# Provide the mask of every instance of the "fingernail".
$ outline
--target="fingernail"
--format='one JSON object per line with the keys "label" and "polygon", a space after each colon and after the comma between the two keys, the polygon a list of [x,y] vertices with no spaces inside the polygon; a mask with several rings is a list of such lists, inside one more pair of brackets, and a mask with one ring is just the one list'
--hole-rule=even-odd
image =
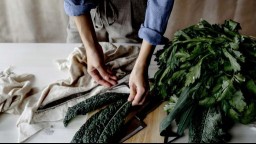
{"label": "fingernail", "polygon": [[136,106],[137,104],[133,102],[132,105],[132,106]]}

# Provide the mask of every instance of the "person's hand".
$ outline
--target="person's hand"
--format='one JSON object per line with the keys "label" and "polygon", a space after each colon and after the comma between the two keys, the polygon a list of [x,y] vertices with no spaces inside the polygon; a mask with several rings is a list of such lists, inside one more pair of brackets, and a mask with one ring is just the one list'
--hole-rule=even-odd
{"label": "person's hand", "polygon": [[105,67],[103,51],[102,52],[102,48],[98,43],[95,48],[86,49],[88,50],[86,51],[87,57],[87,70],[88,72],[95,81],[99,84],[107,87],[111,87],[117,84],[117,77],[113,75],[113,74],[110,70]]}
{"label": "person's hand", "polygon": [[148,69],[150,62],[151,57],[154,51],[155,46],[151,45],[150,43],[145,40],[143,40],[143,41],[139,55],[137,59],[134,67],[130,76],[129,82],[130,90],[130,95],[128,99],[128,101],[132,102],[133,107],[134,106],[139,105],[143,105],[145,101],[148,96],[149,89],[148,74]]}
{"label": "person's hand", "polygon": [[134,106],[139,105],[143,105],[147,97],[149,89],[149,85],[148,81],[147,72],[146,68],[137,68],[135,66],[130,76],[129,82],[130,90],[130,95],[128,99],[128,101],[132,102],[133,107]]}
{"label": "person's hand", "polygon": [[116,76],[113,75],[109,69],[108,71],[105,66],[104,57],[103,53],[102,48],[98,42],[91,17],[90,12],[88,12],[84,14],[79,16],[75,16],[75,22],[81,38],[86,49],[87,61],[87,70],[88,72],[95,81],[99,84],[104,86],[109,87],[113,86],[117,84],[117,80]]}

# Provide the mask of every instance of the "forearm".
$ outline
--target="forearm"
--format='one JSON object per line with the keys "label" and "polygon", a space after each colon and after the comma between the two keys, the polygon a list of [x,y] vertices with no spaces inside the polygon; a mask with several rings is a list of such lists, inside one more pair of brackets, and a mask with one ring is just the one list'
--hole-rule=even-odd
{"label": "forearm", "polygon": [[89,12],[85,14],[80,16],[75,16],[75,22],[81,38],[86,49],[88,50],[95,49],[97,47],[98,41],[96,35],[91,18],[91,16]]}
{"label": "forearm", "polygon": [[143,40],[140,52],[135,64],[134,68],[137,69],[143,70],[143,71],[147,70],[150,63],[151,58],[153,54],[155,47],[156,46],[154,46],[145,40]]}
{"label": "forearm", "polygon": [[150,63],[151,57],[154,51],[155,47],[145,40],[143,40],[140,52],[130,76],[129,84],[130,90],[130,95],[128,99],[128,101],[132,101],[132,105],[142,105],[146,99],[147,97],[147,91],[149,90],[148,79],[148,68]]}

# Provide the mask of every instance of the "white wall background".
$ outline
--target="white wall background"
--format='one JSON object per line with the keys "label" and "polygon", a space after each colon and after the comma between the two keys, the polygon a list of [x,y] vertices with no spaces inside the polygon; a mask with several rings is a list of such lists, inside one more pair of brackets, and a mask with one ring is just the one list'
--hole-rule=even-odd
{"label": "white wall background", "polygon": [[49,42],[65,42],[66,37],[67,17],[64,11],[63,4],[63,0],[0,0],[0,42],[27,42],[25,43],[34,42],[42,42],[40,43]]}
{"label": "white wall background", "polygon": [[[63,4],[63,0],[0,0],[0,42],[12,42],[16,43],[18,42],[27,43],[31,42],[42,43],[62,43],[66,42],[66,29],[68,21],[68,18],[64,11]],[[202,18],[212,23],[223,23],[225,19],[232,19],[240,23],[243,29],[242,29],[241,33],[248,35],[256,36],[256,32],[255,28],[256,24],[256,0],[175,0],[174,8],[169,21],[165,36],[171,39],[175,31],[197,23]]]}

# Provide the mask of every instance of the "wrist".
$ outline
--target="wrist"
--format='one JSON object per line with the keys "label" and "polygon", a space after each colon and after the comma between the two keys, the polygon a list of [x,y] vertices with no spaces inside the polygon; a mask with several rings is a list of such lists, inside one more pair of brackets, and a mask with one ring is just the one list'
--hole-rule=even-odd
{"label": "wrist", "polygon": [[142,63],[138,62],[138,59],[137,62],[135,64],[133,69],[136,71],[146,72],[148,68],[148,65],[150,65],[146,63]]}
{"label": "wrist", "polygon": [[87,52],[90,53],[96,53],[100,51],[101,49],[102,51],[102,49],[99,43],[95,42],[96,43],[93,42],[91,43],[84,43],[84,46]]}
{"label": "wrist", "polygon": [[135,64],[134,68],[133,69],[131,74],[132,76],[136,76],[138,78],[143,78],[141,77],[146,78],[148,77],[148,67],[145,65]]}
{"label": "wrist", "polygon": [[79,16],[75,16],[75,22],[81,38],[83,42],[83,44],[87,51],[91,51],[95,52],[95,50],[98,50],[99,46],[99,44],[96,35],[93,25],[93,22],[92,22],[90,13],[88,12],[83,15]]}
{"label": "wrist", "polygon": [[139,55],[137,59],[134,67],[137,68],[141,68],[145,69],[148,68],[149,64],[150,64],[151,58],[153,54],[155,47],[156,46],[151,45],[151,44],[144,40],[143,40]]}

